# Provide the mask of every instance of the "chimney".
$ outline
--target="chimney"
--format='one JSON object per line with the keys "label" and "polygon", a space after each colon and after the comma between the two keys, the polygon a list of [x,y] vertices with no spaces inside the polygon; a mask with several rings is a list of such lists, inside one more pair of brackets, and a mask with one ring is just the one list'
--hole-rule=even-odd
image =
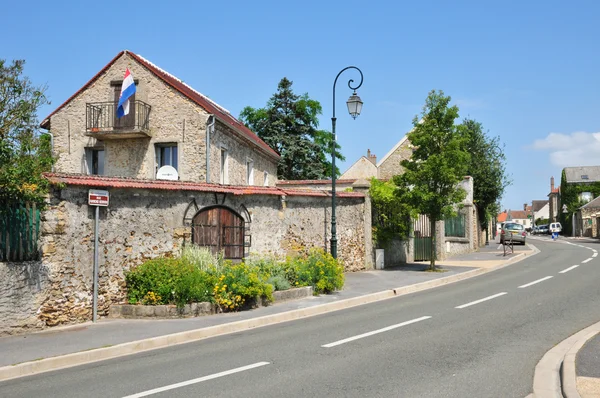
{"label": "chimney", "polygon": [[375,154],[371,154],[371,152],[369,148],[367,151],[367,157],[375,166],[377,162],[377,156]]}
{"label": "chimney", "polygon": [[527,203],[524,203],[523,208],[524,211],[527,211]]}
{"label": "chimney", "polygon": [[555,188],[554,187],[554,177],[551,177],[551,193],[553,192]]}

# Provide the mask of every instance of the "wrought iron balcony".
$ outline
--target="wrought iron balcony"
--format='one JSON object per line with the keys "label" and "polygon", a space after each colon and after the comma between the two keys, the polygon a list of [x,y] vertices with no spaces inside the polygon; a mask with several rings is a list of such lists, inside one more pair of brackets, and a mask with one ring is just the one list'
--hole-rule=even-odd
{"label": "wrought iron balcony", "polygon": [[101,139],[121,139],[150,137],[149,115],[150,117],[151,106],[139,100],[135,100],[130,103],[129,114],[120,118],[117,117],[117,102],[108,102],[86,103],[86,135]]}

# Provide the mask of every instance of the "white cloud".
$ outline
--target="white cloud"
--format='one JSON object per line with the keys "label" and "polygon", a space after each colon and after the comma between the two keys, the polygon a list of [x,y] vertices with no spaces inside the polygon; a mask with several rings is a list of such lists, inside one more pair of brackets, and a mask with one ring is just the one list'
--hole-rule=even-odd
{"label": "white cloud", "polygon": [[551,163],[556,166],[561,167],[600,165],[600,133],[575,132],[570,134],[555,133],[551,133],[543,139],[535,140],[532,147],[536,150],[544,151],[548,151]]}

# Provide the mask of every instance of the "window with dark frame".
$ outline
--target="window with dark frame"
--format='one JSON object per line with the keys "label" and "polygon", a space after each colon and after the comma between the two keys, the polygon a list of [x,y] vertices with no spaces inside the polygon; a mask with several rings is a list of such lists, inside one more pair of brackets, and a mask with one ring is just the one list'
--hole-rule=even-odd
{"label": "window with dark frame", "polygon": [[157,170],[164,166],[171,166],[177,170],[178,170],[178,148],[177,143],[163,143],[155,145],[156,162]]}
{"label": "window with dark frame", "polygon": [[100,148],[86,148],[86,157],[88,173],[92,175],[104,175],[104,164],[105,154],[104,149]]}

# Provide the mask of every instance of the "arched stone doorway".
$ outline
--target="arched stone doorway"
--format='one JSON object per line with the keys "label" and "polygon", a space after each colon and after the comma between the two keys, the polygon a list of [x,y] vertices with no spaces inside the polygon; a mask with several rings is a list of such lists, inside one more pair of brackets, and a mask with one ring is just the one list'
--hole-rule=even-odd
{"label": "arched stone doorway", "polygon": [[214,255],[222,251],[225,259],[244,259],[244,247],[245,221],[241,216],[229,208],[224,206],[213,206],[199,211],[194,217],[192,221],[192,243],[199,246],[210,248]]}

